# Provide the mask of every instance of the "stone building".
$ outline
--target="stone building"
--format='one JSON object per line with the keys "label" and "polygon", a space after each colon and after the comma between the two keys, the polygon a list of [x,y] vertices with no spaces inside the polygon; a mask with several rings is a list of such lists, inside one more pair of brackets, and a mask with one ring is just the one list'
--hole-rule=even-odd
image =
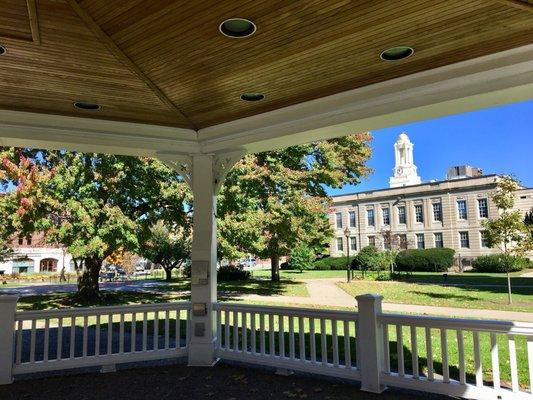
{"label": "stone building", "polygon": [[[348,241],[350,254],[354,254],[363,247],[373,245],[383,249],[390,246],[387,239],[392,234],[395,239],[395,246],[402,248],[422,248],[445,247],[454,249],[457,255],[468,259],[487,254],[496,253],[500,250],[488,248],[483,231],[482,221],[497,216],[498,210],[492,202],[490,196],[496,188],[498,175],[483,175],[480,169],[468,166],[453,167],[449,169],[446,180],[420,183],[413,157],[413,146],[406,134],[402,133],[395,144],[396,164],[390,182],[390,188],[333,196],[333,205],[329,216],[335,235],[330,246],[330,255],[335,256],[346,255]],[[522,188],[516,192],[516,207],[524,214],[533,207],[533,188]]]}

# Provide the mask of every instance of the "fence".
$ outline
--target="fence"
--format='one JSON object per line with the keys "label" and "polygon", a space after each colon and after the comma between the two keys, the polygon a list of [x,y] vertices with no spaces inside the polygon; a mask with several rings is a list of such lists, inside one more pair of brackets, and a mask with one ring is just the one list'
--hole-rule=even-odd
{"label": "fence", "polygon": [[[216,303],[212,306],[216,322],[215,355],[222,359],[270,366],[281,369],[302,371],[360,381],[362,390],[381,393],[387,385],[477,399],[533,399],[530,388],[533,381],[533,324],[502,321],[474,320],[398,315],[382,313],[380,295],[358,296],[358,312]],[[2,327],[12,325],[14,330],[0,329],[0,383],[9,383],[16,374],[91,366],[105,366],[120,363],[187,356],[189,339],[191,304],[186,302],[128,306],[16,312],[16,298],[0,295],[0,323]]]}

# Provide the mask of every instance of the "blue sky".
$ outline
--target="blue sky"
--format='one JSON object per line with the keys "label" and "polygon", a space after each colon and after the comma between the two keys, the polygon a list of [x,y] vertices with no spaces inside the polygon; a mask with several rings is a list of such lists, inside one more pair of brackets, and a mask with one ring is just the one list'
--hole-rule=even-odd
{"label": "blue sky", "polygon": [[444,179],[449,166],[468,164],[482,168],[485,174],[498,173],[515,174],[525,186],[533,187],[533,100],[524,102],[517,103],[408,124],[372,131],[374,139],[372,143],[373,154],[368,164],[374,169],[373,173],[358,185],[347,185],[340,189],[328,189],[328,194],[333,195],[368,190],[387,188],[394,164],[394,154],[393,145],[398,135],[404,130],[414,144],[414,161],[418,168],[418,173],[424,181]]}

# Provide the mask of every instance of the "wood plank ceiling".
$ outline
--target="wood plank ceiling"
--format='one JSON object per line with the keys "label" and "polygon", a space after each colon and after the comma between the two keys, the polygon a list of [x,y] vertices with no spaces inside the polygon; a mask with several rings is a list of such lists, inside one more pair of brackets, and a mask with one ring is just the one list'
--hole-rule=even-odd
{"label": "wood plank ceiling", "polygon": [[[533,5],[524,0],[307,0],[303,1],[259,0],[206,0],[202,1],[166,0],[0,0],[0,44],[8,50],[0,58],[0,108],[160,124],[197,129],[432,68],[533,43]],[[218,31],[219,22],[232,17],[243,17],[254,21],[258,28],[253,36],[243,39],[229,39]],[[414,55],[402,61],[386,62],[379,58],[381,51],[397,45],[408,45],[415,49]],[[79,111],[72,106],[76,100],[95,102],[103,107],[98,111]],[[239,99],[242,92],[262,92],[266,97],[263,101],[250,103]]]}

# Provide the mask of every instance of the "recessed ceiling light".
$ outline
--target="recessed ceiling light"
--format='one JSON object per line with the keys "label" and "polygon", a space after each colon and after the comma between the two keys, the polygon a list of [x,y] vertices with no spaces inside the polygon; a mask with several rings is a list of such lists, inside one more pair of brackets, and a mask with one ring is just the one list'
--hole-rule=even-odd
{"label": "recessed ceiling light", "polygon": [[4,55],[7,51],[6,47],[0,44],[0,55]]}
{"label": "recessed ceiling light", "polygon": [[242,100],[251,102],[263,100],[265,97],[265,95],[261,93],[243,93],[240,97]]}
{"label": "recessed ceiling light", "polygon": [[241,18],[231,18],[222,22],[219,27],[220,32],[226,36],[233,38],[241,38],[248,37],[255,33],[257,28],[255,24],[251,21],[247,19]]}
{"label": "recessed ceiling light", "polygon": [[410,47],[406,46],[397,46],[386,50],[381,53],[380,58],[386,61],[396,61],[404,59],[410,57],[414,53],[414,49]]}
{"label": "recessed ceiling light", "polygon": [[95,103],[83,101],[77,101],[73,103],[75,107],[82,110],[97,111],[101,109],[100,105],[99,105]]}

